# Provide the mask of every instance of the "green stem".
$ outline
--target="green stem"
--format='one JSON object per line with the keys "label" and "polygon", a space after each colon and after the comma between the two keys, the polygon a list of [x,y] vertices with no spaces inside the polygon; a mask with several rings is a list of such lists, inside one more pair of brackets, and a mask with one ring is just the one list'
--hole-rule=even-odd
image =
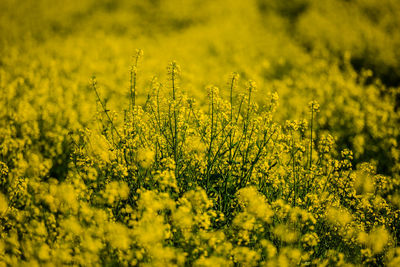
{"label": "green stem", "polygon": [[175,75],[176,67],[173,63],[172,67],[171,76],[172,84],[173,100],[174,108],[173,106],[174,126],[174,136],[173,141],[174,151],[175,171],[175,177],[178,178],[179,171],[178,166],[178,156],[177,152],[178,140],[178,129],[177,122],[176,103],[176,96]]}
{"label": "green stem", "polygon": [[105,106],[105,105],[101,100],[100,96],[97,89],[97,82],[94,76],[92,79],[92,87],[95,92],[97,99],[100,103],[104,112],[106,115],[110,123],[112,128],[116,133],[121,140],[122,138],[115,126],[111,118],[108,113],[108,111]]}

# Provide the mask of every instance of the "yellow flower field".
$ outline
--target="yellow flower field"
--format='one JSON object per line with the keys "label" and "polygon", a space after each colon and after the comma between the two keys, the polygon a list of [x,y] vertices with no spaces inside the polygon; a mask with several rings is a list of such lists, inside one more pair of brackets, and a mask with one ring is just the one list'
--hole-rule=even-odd
{"label": "yellow flower field", "polygon": [[400,266],[400,3],[396,0],[286,0],[154,0],[140,1],[118,0],[25,1],[1,0],[0,5],[0,266],[305,266]]}

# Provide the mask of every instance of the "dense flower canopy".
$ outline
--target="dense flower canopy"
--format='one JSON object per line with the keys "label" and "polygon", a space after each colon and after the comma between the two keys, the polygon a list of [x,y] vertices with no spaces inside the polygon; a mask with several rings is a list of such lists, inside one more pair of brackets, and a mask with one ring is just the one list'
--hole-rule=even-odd
{"label": "dense flower canopy", "polygon": [[2,0],[0,4],[0,184],[0,266],[38,265],[207,266],[381,265],[396,266],[400,265],[400,146],[400,59],[397,48],[400,43],[400,6],[396,0],[312,0],[268,1],[204,0],[136,1],[82,0],[65,3],[47,0],[24,1]]}

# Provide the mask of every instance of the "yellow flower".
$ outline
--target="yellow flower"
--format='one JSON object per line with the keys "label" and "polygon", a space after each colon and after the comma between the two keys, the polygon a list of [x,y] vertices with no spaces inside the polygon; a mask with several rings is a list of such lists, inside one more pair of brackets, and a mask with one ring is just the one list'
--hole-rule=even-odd
{"label": "yellow flower", "polygon": [[140,148],[137,153],[138,157],[138,161],[140,165],[144,168],[146,168],[150,167],[154,160],[155,152],[148,148]]}
{"label": "yellow flower", "polygon": [[8,202],[6,198],[3,194],[0,193],[0,216],[3,216],[6,211],[7,211],[8,207]]}
{"label": "yellow flower", "polygon": [[50,259],[50,249],[48,245],[47,244],[43,244],[42,247],[41,245],[38,251],[38,255],[37,253],[39,260],[44,261],[46,261]]}

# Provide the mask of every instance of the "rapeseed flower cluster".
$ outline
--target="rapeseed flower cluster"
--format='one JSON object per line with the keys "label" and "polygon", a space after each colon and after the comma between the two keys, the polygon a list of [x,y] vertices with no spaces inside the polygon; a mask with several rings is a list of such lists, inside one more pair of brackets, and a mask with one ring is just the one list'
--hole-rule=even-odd
{"label": "rapeseed flower cluster", "polygon": [[[139,1],[79,0],[60,5],[48,0],[18,2],[5,0],[0,2],[0,178],[0,266],[42,265],[203,266],[385,265],[398,266],[400,262],[399,105],[399,65],[396,49],[399,9],[396,1],[318,1],[312,0],[280,1],[249,0],[185,1]],[[143,46],[148,53],[143,61],[143,51],[137,50],[133,59],[129,57],[136,46]],[[171,54],[184,64],[182,69],[175,61],[164,67]],[[224,77],[230,69],[238,72]]]}

